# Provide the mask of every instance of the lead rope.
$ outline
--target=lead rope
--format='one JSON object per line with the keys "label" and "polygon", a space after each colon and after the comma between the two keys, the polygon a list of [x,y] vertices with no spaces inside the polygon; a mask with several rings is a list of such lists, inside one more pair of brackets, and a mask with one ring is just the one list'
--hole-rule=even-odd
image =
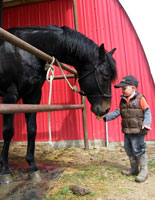
{"label": "lead rope", "polygon": [[65,79],[70,88],[75,92],[79,93],[79,91],[76,85],[75,86],[77,79],[77,77],[75,77],[75,81],[73,86],[71,85],[66,76],[61,66],[60,62],[56,59],[55,60],[56,62],[61,71],[61,72]]}
{"label": "lead rope", "polygon": [[[70,88],[75,92],[79,93],[79,91],[76,85],[75,86],[77,79],[77,77],[75,77],[74,86],[71,85],[66,76],[61,66],[60,62],[56,59],[54,58],[56,57],[52,57],[52,62],[49,64],[50,63],[46,62],[44,69],[47,70],[46,79],[50,84],[49,94],[49,98],[48,105],[52,104],[51,103],[52,86],[52,82],[54,78],[54,72],[55,70],[53,66],[53,63],[56,61],[57,64],[61,71],[61,72]],[[51,128],[50,113],[49,111],[48,114],[48,120],[49,136],[49,141],[52,145],[52,139]]]}
{"label": "lead rope", "polygon": [[[49,92],[49,96],[48,105],[52,104],[51,103],[52,86],[52,82],[54,78],[54,74],[55,68],[54,70],[53,63],[55,62],[55,58],[53,57],[52,56],[52,60],[50,64],[47,62],[46,61],[45,68],[43,69],[47,70],[46,79],[50,84]],[[48,112],[48,121],[49,137],[49,142],[52,143],[51,127],[50,112]]]}

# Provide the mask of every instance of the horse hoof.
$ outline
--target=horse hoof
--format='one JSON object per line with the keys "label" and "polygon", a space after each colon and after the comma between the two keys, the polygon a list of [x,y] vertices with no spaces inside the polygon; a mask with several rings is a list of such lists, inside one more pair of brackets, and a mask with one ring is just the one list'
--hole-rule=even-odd
{"label": "horse hoof", "polygon": [[5,175],[0,175],[0,183],[3,184],[9,184],[13,182],[13,178],[11,174],[3,174]]}
{"label": "horse hoof", "polygon": [[42,178],[41,173],[38,171],[34,171],[36,172],[30,172],[29,174],[29,178],[34,182],[41,182]]}

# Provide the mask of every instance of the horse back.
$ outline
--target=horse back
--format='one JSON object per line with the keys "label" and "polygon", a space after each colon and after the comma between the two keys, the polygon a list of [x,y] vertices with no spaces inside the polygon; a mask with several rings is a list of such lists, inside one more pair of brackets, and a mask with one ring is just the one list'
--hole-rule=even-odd
{"label": "horse back", "polygon": [[61,34],[62,34],[64,30],[62,28],[55,25],[49,25],[51,26],[39,27],[35,26],[34,28],[34,26],[22,27],[15,27],[7,29],[7,31],[15,35],[18,33],[16,32],[20,32],[24,33],[24,31],[28,31],[32,32],[36,30],[38,31],[42,31],[46,30],[45,31],[49,30],[53,32],[55,32]]}

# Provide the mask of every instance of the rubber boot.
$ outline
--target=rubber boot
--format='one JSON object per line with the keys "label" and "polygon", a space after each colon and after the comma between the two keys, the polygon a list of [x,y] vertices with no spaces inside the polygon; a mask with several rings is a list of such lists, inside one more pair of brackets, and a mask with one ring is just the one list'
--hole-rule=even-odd
{"label": "rubber boot", "polygon": [[127,176],[134,175],[138,175],[139,171],[138,167],[138,163],[136,157],[132,156],[129,156],[129,159],[131,168],[128,170],[124,170],[122,173],[122,174]]}
{"label": "rubber boot", "polygon": [[135,179],[136,182],[143,182],[147,179],[148,175],[148,165],[147,158],[146,154],[144,154],[142,155],[137,158],[138,160],[138,161],[140,168],[140,172],[136,178]]}

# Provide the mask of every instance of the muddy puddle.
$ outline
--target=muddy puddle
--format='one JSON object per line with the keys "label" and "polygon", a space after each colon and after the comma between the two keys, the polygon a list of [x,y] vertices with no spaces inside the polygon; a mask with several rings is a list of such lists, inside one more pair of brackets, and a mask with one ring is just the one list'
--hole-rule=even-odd
{"label": "muddy puddle", "polygon": [[54,187],[58,178],[65,169],[64,167],[56,165],[50,164],[37,164],[37,165],[40,170],[39,172],[41,176],[41,180],[33,180],[30,178],[30,174],[28,172],[28,167],[29,166],[24,163],[20,163],[14,164],[16,163],[10,163],[10,169],[12,174],[13,180],[13,182],[9,184],[4,184],[0,183],[0,200],[32,200],[30,199],[37,200],[41,200],[48,192],[50,190]]}

